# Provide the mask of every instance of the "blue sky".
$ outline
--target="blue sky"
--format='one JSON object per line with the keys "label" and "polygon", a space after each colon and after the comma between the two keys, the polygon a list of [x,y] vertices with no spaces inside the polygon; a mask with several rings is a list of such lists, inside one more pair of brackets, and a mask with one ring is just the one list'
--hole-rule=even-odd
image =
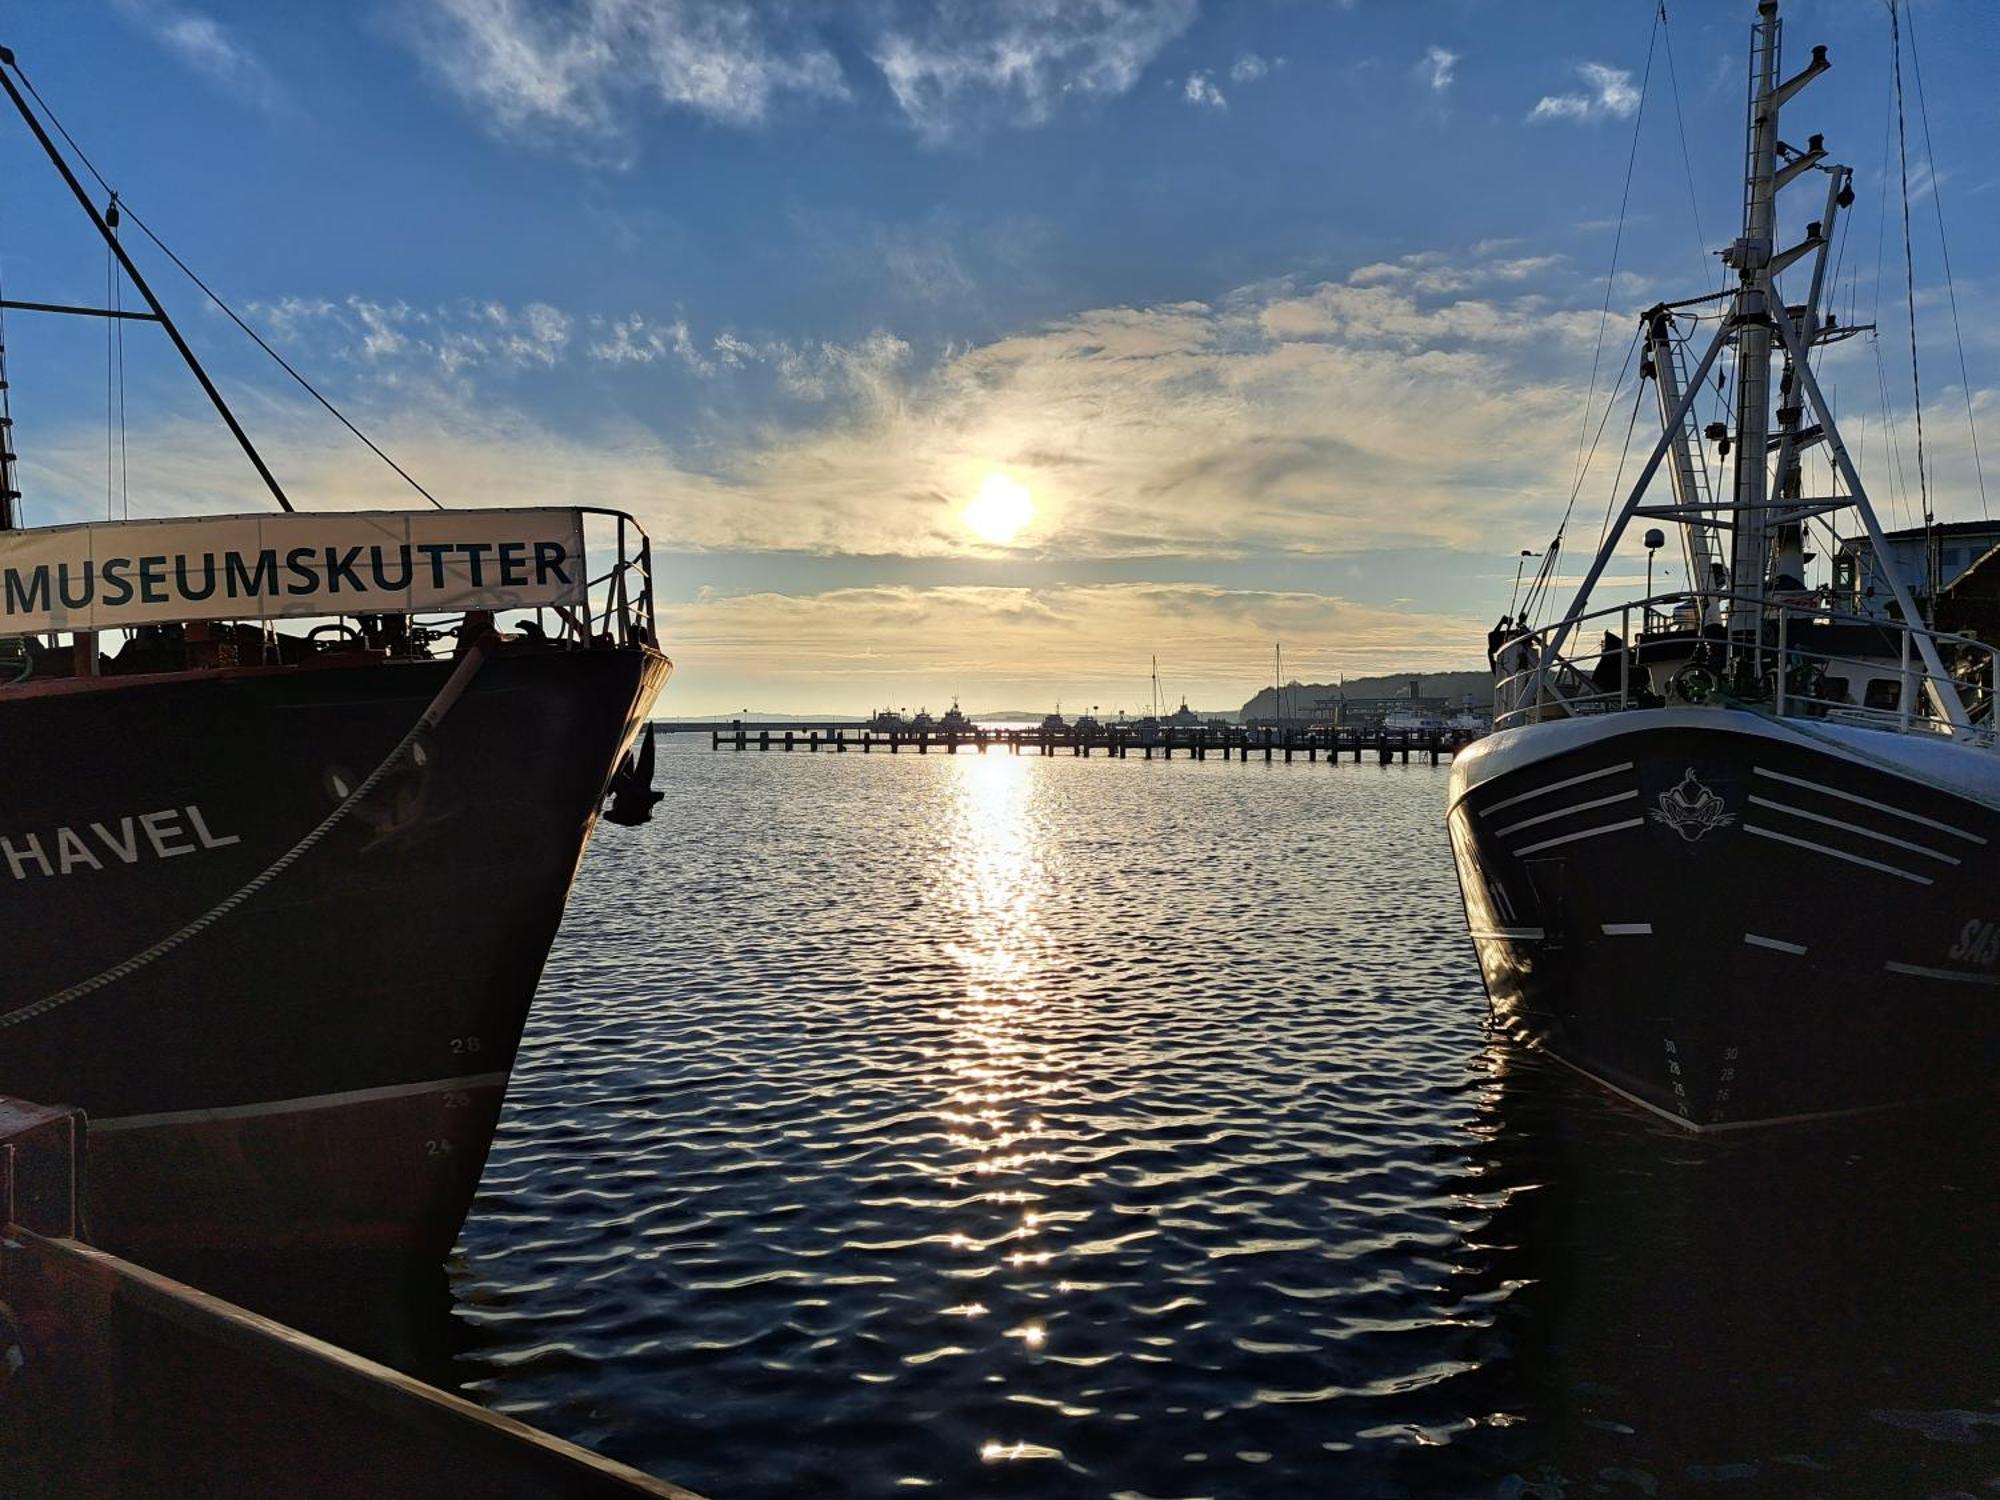
{"label": "blue sky", "polygon": [[[767,707],[1138,705],[1153,652],[1170,687],[1209,707],[1237,704],[1264,679],[1274,638],[1303,677],[1473,663],[1523,548],[1547,540],[1575,472],[1628,151],[1638,148],[1596,398],[1602,404],[1641,306],[1702,289],[1735,226],[1748,0],[1678,0],[1661,41],[1651,0],[853,0],[849,3],[383,0],[344,4],[78,0],[12,11],[2,36],[97,164],[152,227],[442,496],[465,504],[583,501],[633,509],[656,537],[681,712]],[[1881,303],[1883,369],[1859,340],[1826,367],[1865,460],[1889,451],[1874,417],[1885,382],[1909,445],[1897,217],[1881,218],[1889,51],[1882,0],[1796,0],[1786,8],[1790,56],[1827,42],[1836,68],[1787,111],[1787,136],[1819,132],[1858,175],[1841,276],[1860,315]],[[1922,0],[1913,9],[1975,406],[1992,412],[2000,347],[1989,318],[2000,167],[1992,163],[2000,7]],[[7,334],[30,520],[104,513],[105,339],[96,326],[14,315]],[[399,504],[394,478],[303,403],[163,266],[153,274],[302,505]],[[155,334],[132,330],[126,356],[132,513],[258,508],[260,492]],[[101,300],[104,257],[19,130],[0,131],[0,245],[10,297]],[[1922,135],[1910,97],[1926,413],[1940,514],[1979,515]],[[994,475],[1032,495],[1034,518],[1004,545],[973,533],[962,513]],[[1618,454],[1607,449],[1584,482],[1579,513],[1601,515]],[[1817,187],[1788,195],[1788,225],[1818,216]]]}

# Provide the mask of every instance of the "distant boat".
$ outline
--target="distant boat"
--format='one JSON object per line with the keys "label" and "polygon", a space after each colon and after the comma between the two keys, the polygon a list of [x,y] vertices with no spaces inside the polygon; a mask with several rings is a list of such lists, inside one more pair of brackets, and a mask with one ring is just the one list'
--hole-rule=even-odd
{"label": "distant boat", "polygon": [[878,733],[895,733],[906,731],[910,726],[901,713],[885,707],[871,716],[864,726],[870,731]]}
{"label": "distant boat", "polygon": [[1203,722],[1199,714],[1190,708],[1184,697],[1181,704],[1175,712],[1167,717],[1164,722],[1169,728],[1187,728],[1200,727]]}
{"label": "distant boat", "polygon": [[1418,732],[1442,731],[1448,727],[1447,722],[1442,715],[1417,709],[1400,709],[1384,715],[1380,727],[1387,731]]}
{"label": "distant boat", "polygon": [[1487,717],[1468,711],[1449,715],[1439,712],[1417,709],[1400,709],[1383,716],[1381,727],[1389,731],[1454,733],[1483,732],[1491,726]]}
{"label": "distant boat", "polygon": [[1067,732],[1070,727],[1060,713],[1060,706],[1058,702],[1056,711],[1044,717],[1040,725],[1041,732],[1045,734],[1059,734]]}
{"label": "distant boat", "polygon": [[971,732],[974,728],[973,722],[961,711],[958,701],[955,697],[951,707],[937,723],[937,732],[945,734],[963,734]]}

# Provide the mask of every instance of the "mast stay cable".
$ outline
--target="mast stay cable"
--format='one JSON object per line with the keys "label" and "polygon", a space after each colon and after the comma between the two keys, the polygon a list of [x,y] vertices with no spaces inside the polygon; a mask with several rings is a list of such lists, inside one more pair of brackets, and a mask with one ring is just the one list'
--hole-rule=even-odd
{"label": "mast stay cable", "polygon": [[1702,269],[1702,280],[1706,280],[1711,270],[1707,242],[1701,228],[1696,185],[1686,134],[1684,116],[1673,54],[1665,0],[1658,0],[1658,20],[1667,62],[1686,179],[1689,192],[1692,221],[1697,241],[1698,262]]}
{"label": "mast stay cable", "polygon": [[[1590,379],[1579,432],[1577,469],[1574,478],[1579,486],[1588,461],[1583,452],[1588,428],[1588,412],[1593,400],[1600,367],[1604,333],[1608,323],[1609,304],[1612,298],[1626,219],[1654,53],[1665,11],[1663,2],[1651,28],[1638,105],[1634,112],[1634,123],[1610,266],[1607,273]],[[1607,413],[1615,397],[1607,397]]]}
{"label": "mast stay cable", "polygon": [[128,215],[150,241],[244,333],[327,411],[413,489],[436,508],[445,509],[445,505],[372,440],[198,276],[156,235],[137,213],[127,209]]}
{"label": "mast stay cable", "polygon": [[1598,544],[1600,551],[1608,533],[1612,514],[1620,493],[1623,473],[1630,456],[1631,446],[1639,412],[1644,400],[1644,381],[1635,383],[1635,399],[1619,460],[1607,498],[1606,510],[1601,524]]}
{"label": "mast stay cable", "polygon": [[[1889,0],[1895,109],[1900,177],[1901,206],[1905,260],[1905,276],[1919,497],[1925,530],[1929,531],[1935,523],[1928,490],[1924,430],[1919,372],[1906,131],[1901,63],[1900,22],[1900,0]],[[1928,580],[1934,595],[1938,579]]]}
{"label": "mast stay cable", "polygon": [[1665,18],[1664,0],[1659,0],[1649,38],[1610,262],[1606,277],[1590,378],[1580,420],[1577,459],[1565,508],[1520,608],[1521,617],[1534,619],[1550,596],[1562,540],[1591,463],[1622,388],[1625,371],[1631,369],[1643,329],[1636,330],[1621,367],[1620,381],[1609,395],[1594,436],[1590,432],[1588,416],[1601,370],[1603,344],[1628,212],[1630,194],[1654,55]]}
{"label": "mast stay cable", "polygon": [[1619,381],[1610,393],[1581,469],[1573,483],[1562,517],[1521,606],[1521,614],[1533,619],[1551,595],[1556,576],[1553,572],[1567,526],[1590,466],[1622,389],[1626,374],[1634,367],[1634,359],[1644,328],[1643,322],[1637,327],[1622,363]]}
{"label": "mast stay cable", "polygon": [[1930,170],[1930,190],[1938,227],[1940,249],[1959,363],[1971,447],[1983,519],[1991,519],[1979,445],[1970,384],[1941,201],[1941,188],[1928,118],[1927,101],[1923,86],[1913,11],[1908,25],[1912,68],[1924,137],[1926,157]]}

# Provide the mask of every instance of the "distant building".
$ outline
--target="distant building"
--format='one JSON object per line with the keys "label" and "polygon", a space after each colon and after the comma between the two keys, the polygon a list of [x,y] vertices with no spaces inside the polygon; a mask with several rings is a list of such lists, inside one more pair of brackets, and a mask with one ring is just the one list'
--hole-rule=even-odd
{"label": "distant building", "polygon": [[1421,694],[1419,681],[1411,680],[1403,693],[1387,696],[1350,696],[1343,691],[1324,697],[1314,697],[1308,722],[1314,726],[1375,728],[1392,715],[1420,719],[1451,720],[1468,712],[1482,712],[1484,706],[1475,704],[1470,698]]}
{"label": "distant building", "polygon": [[[1886,532],[1887,564],[1917,599],[1927,599],[1933,592],[1933,571],[1938,592],[1947,590],[2000,543],[2000,522],[1976,521]],[[1833,559],[1833,589],[1836,605],[1863,613],[1888,612],[1893,597],[1887,569],[1867,536],[1843,538]]]}

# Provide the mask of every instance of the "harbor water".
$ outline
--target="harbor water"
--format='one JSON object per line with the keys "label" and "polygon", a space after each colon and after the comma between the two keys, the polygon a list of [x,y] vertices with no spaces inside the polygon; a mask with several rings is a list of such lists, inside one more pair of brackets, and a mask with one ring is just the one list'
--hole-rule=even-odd
{"label": "harbor water", "polygon": [[599,831],[550,962],[481,1191],[451,1268],[452,1382],[472,1398],[713,1496],[1839,1496],[1988,1494],[2000,1489],[2000,1135],[1989,1108],[1690,1140],[1491,1037],[1441,825],[1447,773],[1429,767],[949,756],[717,756],[691,739],[662,742],[659,815],[644,829]]}

